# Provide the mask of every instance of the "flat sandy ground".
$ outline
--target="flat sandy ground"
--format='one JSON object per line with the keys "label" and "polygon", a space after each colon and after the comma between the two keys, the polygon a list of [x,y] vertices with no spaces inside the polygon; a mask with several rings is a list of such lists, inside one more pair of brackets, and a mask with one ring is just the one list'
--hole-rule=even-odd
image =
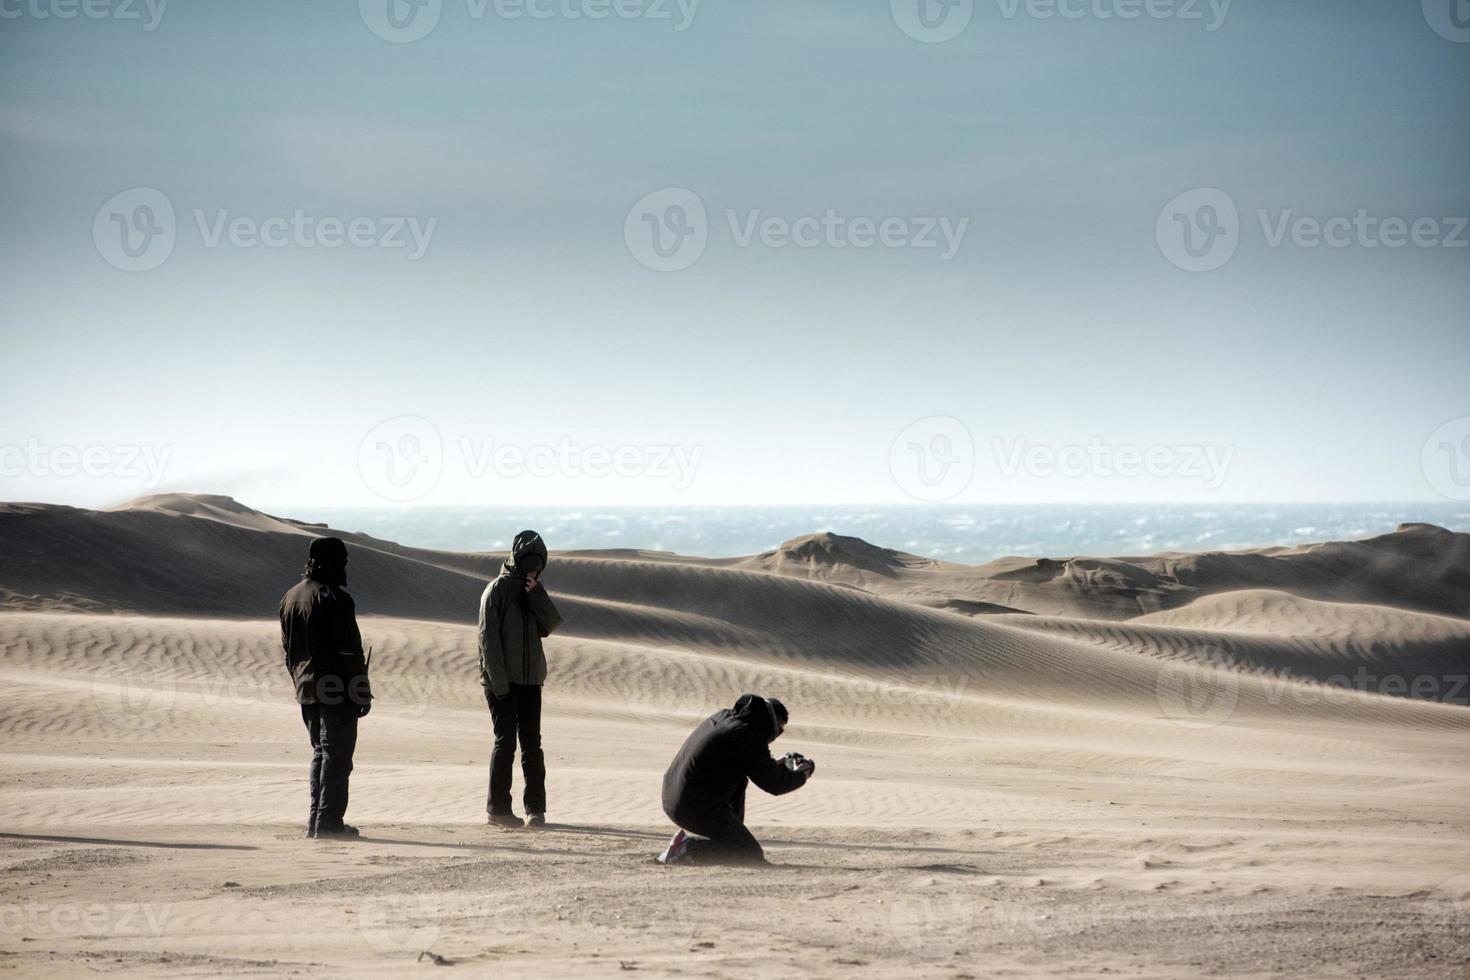
{"label": "flat sandy ground", "polygon": [[[545,578],[568,623],[551,641],[545,724],[552,828],[504,832],[483,824],[490,723],[475,679],[474,598],[495,563],[353,539],[355,585],[379,700],[362,727],[349,817],[366,835],[352,844],[305,839],[307,742],[280,658],[273,600],[292,582],[309,529],[246,512],[201,513],[185,498],[116,513],[16,508],[0,517],[0,684],[0,969],[18,976],[403,976],[798,976],[1463,977],[1470,975],[1470,713],[1452,687],[1465,668],[1470,622],[1448,614],[1464,581],[1464,536],[1409,531],[1341,553],[1426,584],[1419,593],[1386,595],[1348,568],[1362,601],[1324,594],[1312,550],[1238,557],[1250,574],[1277,576],[1248,588],[1216,587],[1183,566],[1075,567],[1020,589],[1008,565],[981,573],[852,551],[829,539],[743,562],[697,562],[650,554],[555,556]],[[746,689],[782,696],[794,722],[774,749],[808,753],[820,767],[809,787],[781,799],[752,794],[749,816],[773,863],[766,869],[665,868],[652,861],[671,831],[657,804],[662,770],[690,727]],[[1112,608],[1137,567],[1168,581],[1130,582],[1141,608]],[[1392,676],[1419,683],[1418,698],[1377,693]],[[964,614],[981,602],[1024,611]],[[1322,683],[1362,668],[1370,681]],[[113,553],[155,546],[144,563]]]}

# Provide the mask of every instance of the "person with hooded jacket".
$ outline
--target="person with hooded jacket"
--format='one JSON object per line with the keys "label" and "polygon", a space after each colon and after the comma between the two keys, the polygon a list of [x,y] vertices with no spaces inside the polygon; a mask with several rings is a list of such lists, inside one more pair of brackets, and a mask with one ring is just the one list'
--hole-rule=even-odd
{"label": "person with hooded jacket", "polygon": [[815,772],[815,763],[794,752],[779,761],[772,757],[769,746],[784,730],[790,715],[780,700],[744,693],[732,708],[722,709],[701,723],[689,736],[664,775],[662,801],[665,813],[679,828],[658,860],[666,865],[686,861],[702,864],[765,863],[763,849],[744,823],[746,789],[750,781],[771,795],[782,795],[800,789]]}
{"label": "person with hooded jacket", "polygon": [[339,538],[313,538],[301,581],[284,595],[279,608],[282,648],[313,751],[309,773],[310,803],[307,832],[310,837],[358,836],[357,829],[344,823],[359,720],[370,712],[372,696],[353,599],[346,590],[347,547]]}
{"label": "person with hooded jacket", "polygon": [[490,766],[487,811],[489,823],[507,827],[522,825],[512,811],[511,792],[516,743],[519,738],[524,785],[523,796],[527,827],[544,827],[546,810],[545,769],[540,729],[542,690],[548,671],[542,640],[558,628],[562,619],[540,579],[547,563],[548,551],[539,533],[526,529],[515,536],[510,554],[497,577],[486,586],[481,599],[478,626],[480,680],[491,715],[494,737]]}

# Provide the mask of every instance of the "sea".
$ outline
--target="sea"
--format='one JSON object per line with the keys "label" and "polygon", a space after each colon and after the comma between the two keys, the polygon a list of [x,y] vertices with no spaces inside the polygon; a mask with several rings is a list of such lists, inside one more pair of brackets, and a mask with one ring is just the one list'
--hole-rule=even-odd
{"label": "sea", "polygon": [[1438,503],[1162,505],[952,505],[668,507],[521,507],[279,508],[274,512],[413,546],[452,551],[504,551],[521,528],[538,529],[553,550],[640,549],[716,558],[757,554],[803,535],[825,531],[857,537],[880,546],[952,562],[981,564],[1003,556],[1140,556],[1165,551],[1228,550],[1335,540],[1360,539],[1392,531],[1403,522],[1429,523],[1470,532],[1470,502]]}

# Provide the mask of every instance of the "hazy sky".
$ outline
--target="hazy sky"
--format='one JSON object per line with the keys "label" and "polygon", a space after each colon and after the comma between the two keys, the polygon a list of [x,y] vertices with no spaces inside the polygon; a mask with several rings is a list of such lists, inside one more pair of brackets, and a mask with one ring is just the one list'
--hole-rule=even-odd
{"label": "hazy sky", "polygon": [[167,488],[229,493],[254,504],[807,502],[1437,499],[1470,491],[1470,124],[1470,6],[1460,0],[1234,0],[893,1],[459,0],[252,0],[0,0],[4,384],[0,391],[0,498],[99,504]]}

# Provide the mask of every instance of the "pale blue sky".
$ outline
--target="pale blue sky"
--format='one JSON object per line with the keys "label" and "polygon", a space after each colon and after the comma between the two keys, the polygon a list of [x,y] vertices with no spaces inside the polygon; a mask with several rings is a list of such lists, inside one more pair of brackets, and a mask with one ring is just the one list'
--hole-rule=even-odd
{"label": "pale blue sky", "polygon": [[[104,504],[156,488],[227,492],[259,505],[371,504],[396,495],[418,503],[777,503],[911,500],[916,488],[890,454],[906,427],[929,416],[958,419],[972,443],[973,478],[942,493],[953,501],[1306,500],[1442,499],[1421,458],[1432,432],[1470,413],[1470,247],[1272,247],[1256,213],[1442,220],[1470,214],[1470,46],[1436,34],[1418,3],[1235,0],[1216,31],[1197,20],[1098,18],[1121,0],[1098,0],[1081,19],[1006,18],[1001,0],[979,0],[970,27],[948,43],[922,44],[901,31],[887,3],[816,0],[700,4],[687,30],[649,18],[510,20],[449,0],[428,37],[401,45],[374,36],[354,2],[170,2],[151,32],[139,20],[36,17],[52,0],[29,0],[0,25],[0,239],[5,367],[0,399],[0,498]],[[725,213],[794,219],[831,210],[849,219],[969,220],[959,252],[946,262],[935,249],[739,246]],[[314,218],[435,221],[426,249],[210,247],[195,218],[289,216],[298,208]],[[623,230],[635,201],[668,186],[694,190],[708,211],[708,248],[689,269],[657,273],[636,262]],[[1169,200],[1194,188],[1221,188],[1239,209],[1238,252],[1214,272],[1182,272],[1162,251],[1155,225]],[[92,230],[103,202],[133,187],[159,190],[176,209],[176,245],[159,267],[136,273],[114,268]],[[433,481],[401,488],[373,473],[379,423],[404,415],[428,420],[440,441]],[[1162,475],[1006,469],[1017,445],[1061,454],[1097,443],[1110,452],[1166,448],[1176,468]],[[632,475],[590,477],[559,462],[541,477],[484,462],[487,440],[517,448],[636,449]],[[98,475],[56,476],[62,447],[105,452]],[[125,463],[132,446],[167,461],[160,478]],[[1188,468],[1195,446],[1229,462],[1216,473]],[[689,472],[658,462],[665,446],[683,453]]]}

